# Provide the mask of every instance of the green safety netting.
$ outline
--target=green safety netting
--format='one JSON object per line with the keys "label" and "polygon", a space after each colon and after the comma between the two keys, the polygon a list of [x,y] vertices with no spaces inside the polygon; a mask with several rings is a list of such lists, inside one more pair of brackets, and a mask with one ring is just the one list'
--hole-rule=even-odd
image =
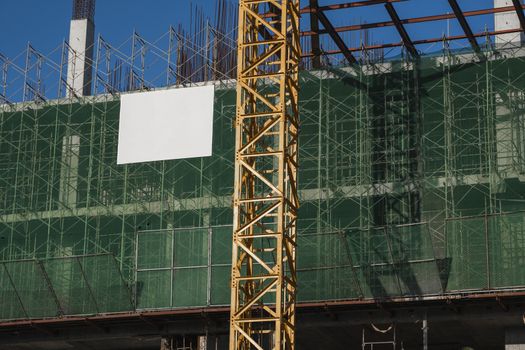
{"label": "green safety netting", "polygon": [[[230,297],[229,286],[231,253],[231,237],[232,229],[227,225],[218,227],[152,231],[144,231],[138,233],[137,278],[136,300],[138,308],[181,307],[216,305],[222,305],[227,303]],[[157,252],[154,257],[151,252]]]}
{"label": "green safety netting", "polygon": [[524,238],[525,212],[447,220],[447,255],[451,257],[450,276],[448,283],[448,290],[507,288],[523,286],[525,282],[525,242]]}
{"label": "green safety netting", "polygon": [[[301,204],[299,215],[299,298],[303,301],[426,295],[452,291],[525,287],[521,264],[525,238],[522,225],[525,189],[525,138],[523,105],[525,101],[525,59],[520,57],[495,57],[480,63],[461,61],[460,57],[446,54],[416,62],[393,61],[356,71],[347,67],[301,72],[301,120],[299,184]],[[131,288],[138,308],[162,308],[229,304],[231,226],[232,212],[235,88],[227,83],[216,88],[212,157],[117,166],[119,99],[105,94],[76,104],[56,101],[0,107],[0,258],[6,266],[0,273],[2,281],[9,279],[8,270],[13,270],[15,280],[24,274],[19,302],[12,284],[3,283],[1,318],[54,316],[58,311],[37,305],[24,312],[22,305],[30,302],[32,293],[47,301],[50,296],[33,260],[41,261],[50,281],[61,287],[55,293],[65,314],[116,311],[127,308],[116,304],[109,295],[121,295],[122,289],[109,290],[107,286],[117,273]],[[77,260],[63,265],[51,259],[55,257],[109,255],[115,256],[114,270],[96,259],[85,263],[84,279]],[[83,302],[75,301],[73,295],[84,295]]]}
{"label": "green safety netting", "polygon": [[111,255],[94,255],[88,256],[55,258],[46,260],[25,260],[4,262],[0,263],[0,319],[17,319],[59,317],[65,315],[79,315],[96,314],[104,312],[112,312],[129,311],[134,309],[131,292],[122,277],[115,258]]}

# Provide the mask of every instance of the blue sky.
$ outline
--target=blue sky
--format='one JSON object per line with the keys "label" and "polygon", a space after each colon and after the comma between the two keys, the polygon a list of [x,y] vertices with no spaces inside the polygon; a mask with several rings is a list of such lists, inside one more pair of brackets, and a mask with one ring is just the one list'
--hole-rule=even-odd
{"label": "blue sky", "polygon": [[[96,30],[111,43],[123,42],[135,29],[144,37],[152,40],[165,33],[170,24],[187,23],[189,17],[191,4],[199,4],[213,17],[215,0],[98,0],[96,12]],[[67,36],[71,11],[71,1],[67,0],[44,1],[36,0],[2,0],[2,9],[0,13],[0,52],[11,57],[22,51],[29,41],[39,50],[46,52],[57,46]],[[439,13],[445,13],[450,11],[446,0],[413,0],[395,5],[401,17],[418,16]],[[387,19],[386,13],[381,6],[341,11],[337,16],[334,11],[327,13],[334,23],[338,25]],[[432,25],[412,25],[407,28],[414,39],[439,36],[447,29],[447,24],[443,22]],[[459,0],[460,4],[464,10],[490,7],[493,0]],[[479,31],[492,25],[491,18],[469,19],[474,31]],[[377,30],[372,36],[374,41],[386,41],[390,38],[398,40],[394,32]],[[344,2],[350,0],[319,0],[320,5]],[[460,27],[454,22],[449,24],[452,33],[457,33]],[[308,22],[306,15],[304,25]],[[303,0],[302,7],[307,3]]]}
{"label": "blue sky", "polygon": [[[68,36],[69,25],[72,9],[72,1],[66,0],[43,1],[39,0],[2,0],[2,8],[0,12],[0,51],[9,57],[23,50],[29,41],[38,49],[45,52],[52,49]],[[121,42],[131,35],[134,29],[146,38],[155,38],[166,32],[170,24],[184,23],[189,16],[191,3],[198,4],[210,9],[214,7],[215,0],[153,0],[149,1],[139,0],[98,0],[96,4],[96,30],[100,33],[110,42]]]}
{"label": "blue sky", "polygon": [[[24,98],[23,71],[14,66],[24,67],[26,57],[22,54],[29,41],[34,48],[48,58],[42,74],[43,78],[42,92],[48,99],[60,95],[59,72],[60,54],[62,41],[68,37],[72,6],[72,0],[2,0],[0,15],[0,52],[16,63],[10,66],[6,95],[10,101],[19,101]],[[167,33],[170,25],[189,27],[191,9],[198,5],[213,20],[216,10],[216,0],[97,0],[95,17],[96,33],[101,35],[113,48],[118,48],[123,56],[129,58],[131,49],[130,40],[134,30],[143,38],[165,51],[168,46]],[[388,14],[382,5],[325,12],[335,26],[384,21],[389,21]],[[403,18],[450,13],[451,11],[447,0],[411,0],[394,4],[399,16]],[[441,38],[444,34],[459,35],[463,33],[456,20],[407,25],[407,31],[413,40],[428,38]],[[166,81],[166,63],[152,56],[150,51],[147,59],[146,76],[150,86],[162,86]],[[394,27],[374,29],[369,32],[368,44],[400,42],[400,38]],[[467,18],[474,32],[482,32],[486,29],[492,30],[494,21],[491,15]],[[459,0],[460,5],[464,11],[489,8],[493,6],[493,0]],[[356,32],[348,32],[341,34],[349,47],[361,47],[363,34]],[[424,53],[430,53],[442,50],[442,42],[417,48]],[[325,36],[322,49],[329,51],[337,48],[332,40]],[[384,55],[391,58],[400,54],[400,48],[386,49]],[[318,0],[321,6],[330,4],[347,2],[356,0]],[[454,42],[453,48],[469,48],[469,43],[465,40]],[[303,29],[309,29],[309,17],[305,15],[302,22]],[[33,68],[30,79],[35,81],[37,74]],[[307,6],[307,0],[302,0],[301,6]],[[231,4],[236,6],[237,0],[230,0]],[[111,66],[117,58],[113,54]]]}

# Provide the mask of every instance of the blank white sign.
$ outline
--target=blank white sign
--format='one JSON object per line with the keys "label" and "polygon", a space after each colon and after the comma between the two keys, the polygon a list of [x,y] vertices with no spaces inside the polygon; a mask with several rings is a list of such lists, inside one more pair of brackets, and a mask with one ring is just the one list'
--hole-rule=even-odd
{"label": "blank white sign", "polygon": [[117,164],[123,164],[211,156],[212,152],[214,86],[184,88],[147,92],[125,94],[121,96],[119,134]]}

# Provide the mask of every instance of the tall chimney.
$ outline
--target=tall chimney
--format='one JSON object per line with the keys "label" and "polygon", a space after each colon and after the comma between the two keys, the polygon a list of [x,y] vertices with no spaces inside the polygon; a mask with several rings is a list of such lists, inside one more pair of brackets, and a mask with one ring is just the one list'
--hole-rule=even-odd
{"label": "tall chimney", "polygon": [[[521,27],[520,22],[516,13],[513,9],[512,11],[499,13],[495,14],[495,31],[503,30],[512,29],[517,29]],[[516,47],[521,46],[525,38],[522,32],[513,33],[497,35],[495,40],[497,47]],[[513,6],[513,0],[494,0],[494,8],[502,7]],[[523,4],[523,0],[519,1]]]}
{"label": "tall chimney", "polygon": [[70,32],[69,41],[70,49],[68,57],[68,63],[67,80],[69,96],[87,96],[91,94],[94,36],[94,22],[95,0],[73,0],[73,12],[70,27]]}

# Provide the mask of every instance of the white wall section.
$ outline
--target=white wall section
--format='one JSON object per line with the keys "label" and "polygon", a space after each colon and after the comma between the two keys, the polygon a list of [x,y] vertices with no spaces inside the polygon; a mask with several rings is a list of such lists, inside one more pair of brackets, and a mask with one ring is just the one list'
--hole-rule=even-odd
{"label": "white wall section", "polygon": [[91,94],[92,69],[93,59],[94,33],[94,25],[92,21],[88,19],[77,19],[71,21],[70,28],[70,37],[69,41],[70,49],[68,55],[68,67],[67,82],[70,97],[75,96],[87,96]]}
{"label": "white wall section", "polygon": [[124,94],[121,97],[118,151],[117,164],[123,164],[211,156],[212,152],[214,86],[184,88],[147,92]]}
{"label": "white wall section", "polygon": [[[513,29],[517,29],[521,27],[518,17],[514,10],[509,12],[498,13],[494,15],[495,19],[495,30],[499,31],[502,30]],[[496,37],[496,45],[501,48],[520,46],[523,42],[524,36],[522,32],[515,33],[511,33],[498,35]],[[502,7],[513,6],[513,0],[494,0],[494,8]],[[520,1],[523,3],[523,0]]]}

